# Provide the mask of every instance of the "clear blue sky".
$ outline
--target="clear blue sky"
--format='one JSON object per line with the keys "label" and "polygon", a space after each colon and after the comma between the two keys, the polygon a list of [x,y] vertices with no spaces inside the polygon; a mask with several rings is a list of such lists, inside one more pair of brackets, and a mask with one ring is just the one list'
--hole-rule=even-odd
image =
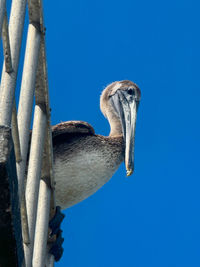
{"label": "clear blue sky", "polygon": [[142,97],[138,115],[136,134],[135,163],[135,174],[128,179],[123,164],[108,184],[91,197],[66,211],[66,217],[62,225],[64,239],[64,255],[56,267],[200,267],[200,165],[199,158],[200,144],[199,140],[200,132],[199,116],[200,96],[200,18],[199,14],[200,2],[192,0],[170,0],[166,1],[128,0],[119,1],[109,0],[94,1],[90,0],[70,0],[50,1],[44,0],[49,81],[52,112],[52,124],[68,120],[83,120],[89,122],[98,134],[109,135],[109,125],[100,112],[99,105],[100,93],[107,84],[116,80],[129,79],[137,83],[141,89]]}
{"label": "clear blue sky", "polygon": [[123,164],[110,182],[90,198],[66,211],[66,218],[62,225],[64,238],[64,256],[56,266],[63,267],[200,267],[200,164],[199,160],[200,138],[199,110],[200,102],[200,34],[199,1],[186,0],[152,1],[142,0],[138,1],[132,0],[117,1],[111,0],[92,1],[86,0],[49,1],[45,0],[44,5],[45,14],[49,80],[53,124],[67,120],[83,120],[89,122],[98,134],[108,135],[110,127],[99,110],[99,96],[104,86],[115,80],[130,79],[138,84],[142,92],[142,97],[138,115],[136,134],[135,165],[135,174],[129,178],[125,178],[125,169]]}

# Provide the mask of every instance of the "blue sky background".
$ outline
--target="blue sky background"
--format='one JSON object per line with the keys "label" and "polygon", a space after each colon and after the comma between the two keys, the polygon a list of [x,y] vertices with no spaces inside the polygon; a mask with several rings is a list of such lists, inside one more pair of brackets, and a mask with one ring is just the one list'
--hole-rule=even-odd
{"label": "blue sky background", "polygon": [[200,1],[171,0],[167,1],[127,0],[122,1],[106,0],[96,1],[86,0],[50,1],[44,0],[45,14],[49,80],[53,124],[67,120],[83,120],[89,122],[98,134],[109,135],[109,125],[99,110],[99,96],[104,87],[109,83],[116,80],[129,79],[137,83],[143,92],[138,115],[136,134],[135,161],[135,174],[126,179],[124,165],[121,166],[110,182],[90,198],[66,211],[66,218],[62,225],[65,241],[63,258],[56,266],[65,267],[200,267],[200,174],[199,167],[200,135],[199,116],[200,94],[200,39],[199,34],[200,24]]}
{"label": "blue sky background", "polygon": [[66,217],[62,225],[64,239],[64,255],[56,267],[200,267],[200,173],[199,169],[200,133],[199,115],[200,91],[200,39],[199,35],[200,21],[199,11],[200,5],[199,1],[190,0],[146,1],[126,0],[122,1],[106,0],[97,1],[85,0],[50,1],[44,0],[49,81],[52,112],[52,125],[67,120],[83,120],[89,122],[98,134],[109,135],[109,125],[99,110],[99,96],[104,87],[112,81],[129,79],[137,83],[141,89],[142,97],[138,115],[136,134],[135,161],[135,174],[127,179],[124,163],[108,184],[91,197],[79,204],[65,211]]}

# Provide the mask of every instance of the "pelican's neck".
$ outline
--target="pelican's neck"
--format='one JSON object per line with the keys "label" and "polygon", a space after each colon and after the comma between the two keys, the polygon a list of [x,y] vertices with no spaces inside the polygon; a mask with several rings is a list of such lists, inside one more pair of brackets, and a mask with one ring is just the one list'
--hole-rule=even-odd
{"label": "pelican's neck", "polygon": [[122,129],[121,123],[119,118],[116,113],[116,112],[110,102],[108,98],[108,90],[104,90],[101,96],[100,101],[100,107],[103,114],[108,121],[110,125],[110,132],[109,136],[118,136],[123,134]]}
{"label": "pelican's neck", "polygon": [[109,136],[117,136],[122,135],[122,128],[121,124],[120,119],[113,115],[112,116],[108,116],[108,120],[110,125],[110,132]]}

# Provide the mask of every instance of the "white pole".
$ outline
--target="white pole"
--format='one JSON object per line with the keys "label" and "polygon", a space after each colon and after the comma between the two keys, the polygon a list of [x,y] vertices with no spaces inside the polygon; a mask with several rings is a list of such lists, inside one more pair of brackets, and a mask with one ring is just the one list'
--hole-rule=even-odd
{"label": "white pole", "polygon": [[10,46],[12,58],[12,62],[13,72],[9,74],[5,70],[5,62],[3,69],[1,82],[0,101],[0,125],[11,126],[12,108],[16,83],[16,80],[18,68],[20,50],[24,23],[26,0],[13,0],[12,3],[9,25]]}
{"label": "white pole", "polygon": [[41,44],[37,76],[36,97],[36,103],[42,103],[44,110],[46,111],[47,117],[46,141],[43,155],[42,178],[40,182],[40,187],[38,208],[36,226],[35,235],[35,239],[33,253],[33,266],[45,266],[45,262],[47,259],[51,262],[46,266],[53,266],[54,261],[54,257],[50,257],[49,253],[44,253],[50,249],[47,246],[47,235],[49,220],[49,216],[53,216],[55,211],[54,207],[55,205],[53,189],[54,188],[53,169],[52,141],[52,138],[50,122],[50,112],[49,103],[48,84],[47,72],[46,59],[46,55],[44,35],[42,35]]}
{"label": "white pole", "polygon": [[37,219],[35,231],[34,249],[33,254],[33,266],[36,267],[43,267],[45,266],[46,256],[46,248],[48,236],[48,226],[49,220],[50,206],[51,190],[47,184],[43,179],[41,179],[40,184],[39,195],[38,206],[37,215]]}
{"label": "white pole", "polygon": [[35,105],[35,110],[33,128],[31,146],[29,162],[26,190],[26,200],[28,220],[29,231],[30,243],[29,245],[24,244],[25,259],[26,267],[32,267],[32,258],[34,239],[35,228],[36,216],[38,200],[39,185],[41,173],[42,158],[44,143],[45,134],[46,120],[46,115],[40,107],[39,105]]}
{"label": "white pole", "polygon": [[20,95],[18,110],[18,123],[19,137],[21,148],[21,161],[17,163],[18,188],[21,206],[21,214],[22,224],[23,240],[26,244],[30,242],[29,237],[26,206],[24,183],[25,171],[27,167],[27,155],[29,142],[30,130],[30,125],[32,110],[33,103],[33,99],[35,88],[36,75],[38,62],[41,36],[40,32],[31,24],[29,24],[26,46],[25,58],[24,63]]}
{"label": "white pole", "polygon": [[49,266],[47,267],[54,267],[54,261],[55,263],[54,259],[54,256],[52,255],[50,255],[49,262]]}
{"label": "white pole", "polygon": [[54,256],[51,254],[47,253],[46,259],[46,263],[45,267],[54,267],[54,261],[55,263]]}
{"label": "white pole", "polygon": [[4,15],[6,4],[6,0],[1,0],[0,3],[0,39],[1,37],[2,29],[3,25]]}
{"label": "white pole", "polygon": [[21,197],[21,192],[23,192],[24,182],[24,178],[27,161],[27,155],[29,140],[31,115],[32,113],[33,99],[35,88],[36,75],[38,63],[38,59],[40,46],[41,35],[37,29],[31,24],[29,24],[27,40],[26,47],[25,58],[23,70],[22,81],[20,95],[18,110],[18,125],[21,150],[22,161],[17,164],[17,170],[19,190],[19,194]]}

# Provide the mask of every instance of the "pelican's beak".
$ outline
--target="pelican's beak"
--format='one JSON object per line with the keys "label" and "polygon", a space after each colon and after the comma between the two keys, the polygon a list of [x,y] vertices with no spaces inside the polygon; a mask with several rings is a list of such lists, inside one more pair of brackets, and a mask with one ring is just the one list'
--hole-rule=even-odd
{"label": "pelican's beak", "polygon": [[127,176],[129,176],[133,173],[134,169],[134,154],[135,136],[136,120],[137,112],[139,104],[140,97],[140,93],[139,89],[135,89],[136,93],[133,95],[128,94],[128,92],[124,90],[117,90],[117,91],[112,97],[113,102],[115,109],[119,115],[121,121],[124,140],[125,142],[125,163],[127,174]]}
{"label": "pelican's beak", "polygon": [[127,108],[126,104],[124,107],[124,116],[125,122],[124,124],[123,122],[125,130],[124,128],[125,137],[124,135],[125,143],[125,164],[127,172],[127,176],[129,176],[133,173],[134,169],[134,156],[135,136],[135,131],[136,121],[137,109],[137,105],[136,101],[132,101]]}

